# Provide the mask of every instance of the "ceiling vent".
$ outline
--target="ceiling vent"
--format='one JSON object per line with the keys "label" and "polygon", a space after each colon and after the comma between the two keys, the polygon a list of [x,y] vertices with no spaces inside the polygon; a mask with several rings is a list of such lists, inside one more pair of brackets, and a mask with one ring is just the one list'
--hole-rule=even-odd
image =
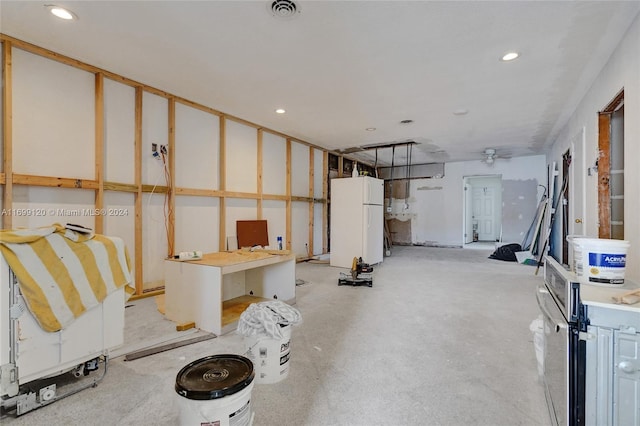
{"label": "ceiling vent", "polygon": [[277,18],[286,19],[290,19],[296,16],[300,13],[300,6],[294,2],[290,0],[276,0],[268,3],[269,10],[272,15]]}

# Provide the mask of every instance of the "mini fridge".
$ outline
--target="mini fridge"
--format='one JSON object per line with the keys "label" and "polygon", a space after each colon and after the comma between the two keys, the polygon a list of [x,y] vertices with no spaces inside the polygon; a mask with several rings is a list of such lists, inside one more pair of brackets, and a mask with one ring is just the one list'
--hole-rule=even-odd
{"label": "mini fridge", "polygon": [[374,264],[383,262],[383,251],[384,213],[383,209],[384,193],[383,180],[366,176],[331,179],[330,214],[330,265],[340,267],[351,268],[354,257],[361,257],[365,263]]}

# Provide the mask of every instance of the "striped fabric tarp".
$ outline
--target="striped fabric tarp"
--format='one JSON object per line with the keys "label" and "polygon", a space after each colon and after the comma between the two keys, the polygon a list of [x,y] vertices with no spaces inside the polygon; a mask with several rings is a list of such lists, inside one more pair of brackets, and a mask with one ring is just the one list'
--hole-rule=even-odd
{"label": "striped fabric tarp", "polygon": [[48,227],[0,231],[0,251],[15,274],[20,284],[20,290],[31,312],[44,331],[52,332],[58,331],[66,327],[84,312],[100,304],[110,293],[131,282],[130,263],[126,247],[122,239],[95,234],[82,234],[67,229],[58,223]]}

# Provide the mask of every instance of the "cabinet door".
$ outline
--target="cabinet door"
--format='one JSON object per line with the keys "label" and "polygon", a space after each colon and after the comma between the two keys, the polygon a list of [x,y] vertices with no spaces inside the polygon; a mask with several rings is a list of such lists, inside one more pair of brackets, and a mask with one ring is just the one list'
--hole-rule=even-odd
{"label": "cabinet door", "polygon": [[640,426],[640,334],[630,327],[628,331],[623,328],[614,332],[614,425],[625,426]]}

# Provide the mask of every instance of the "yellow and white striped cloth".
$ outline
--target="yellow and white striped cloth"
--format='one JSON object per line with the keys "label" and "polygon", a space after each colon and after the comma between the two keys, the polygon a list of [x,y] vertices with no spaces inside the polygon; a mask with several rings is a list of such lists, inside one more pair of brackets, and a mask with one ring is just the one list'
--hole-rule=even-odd
{"label": "yellow and white striped cloth", "polygon": [[131,271],[129,258],[125,244],[121,238],[94,234],[81,234],[67,229],[58,223],[51,226],[30,229],[0,230],[0,251],[15,274],[20,284],[21,292],[31,312],[44,331],[53,332],[63,329],[86,311],[100,304],[110,293],[131,282]]}

